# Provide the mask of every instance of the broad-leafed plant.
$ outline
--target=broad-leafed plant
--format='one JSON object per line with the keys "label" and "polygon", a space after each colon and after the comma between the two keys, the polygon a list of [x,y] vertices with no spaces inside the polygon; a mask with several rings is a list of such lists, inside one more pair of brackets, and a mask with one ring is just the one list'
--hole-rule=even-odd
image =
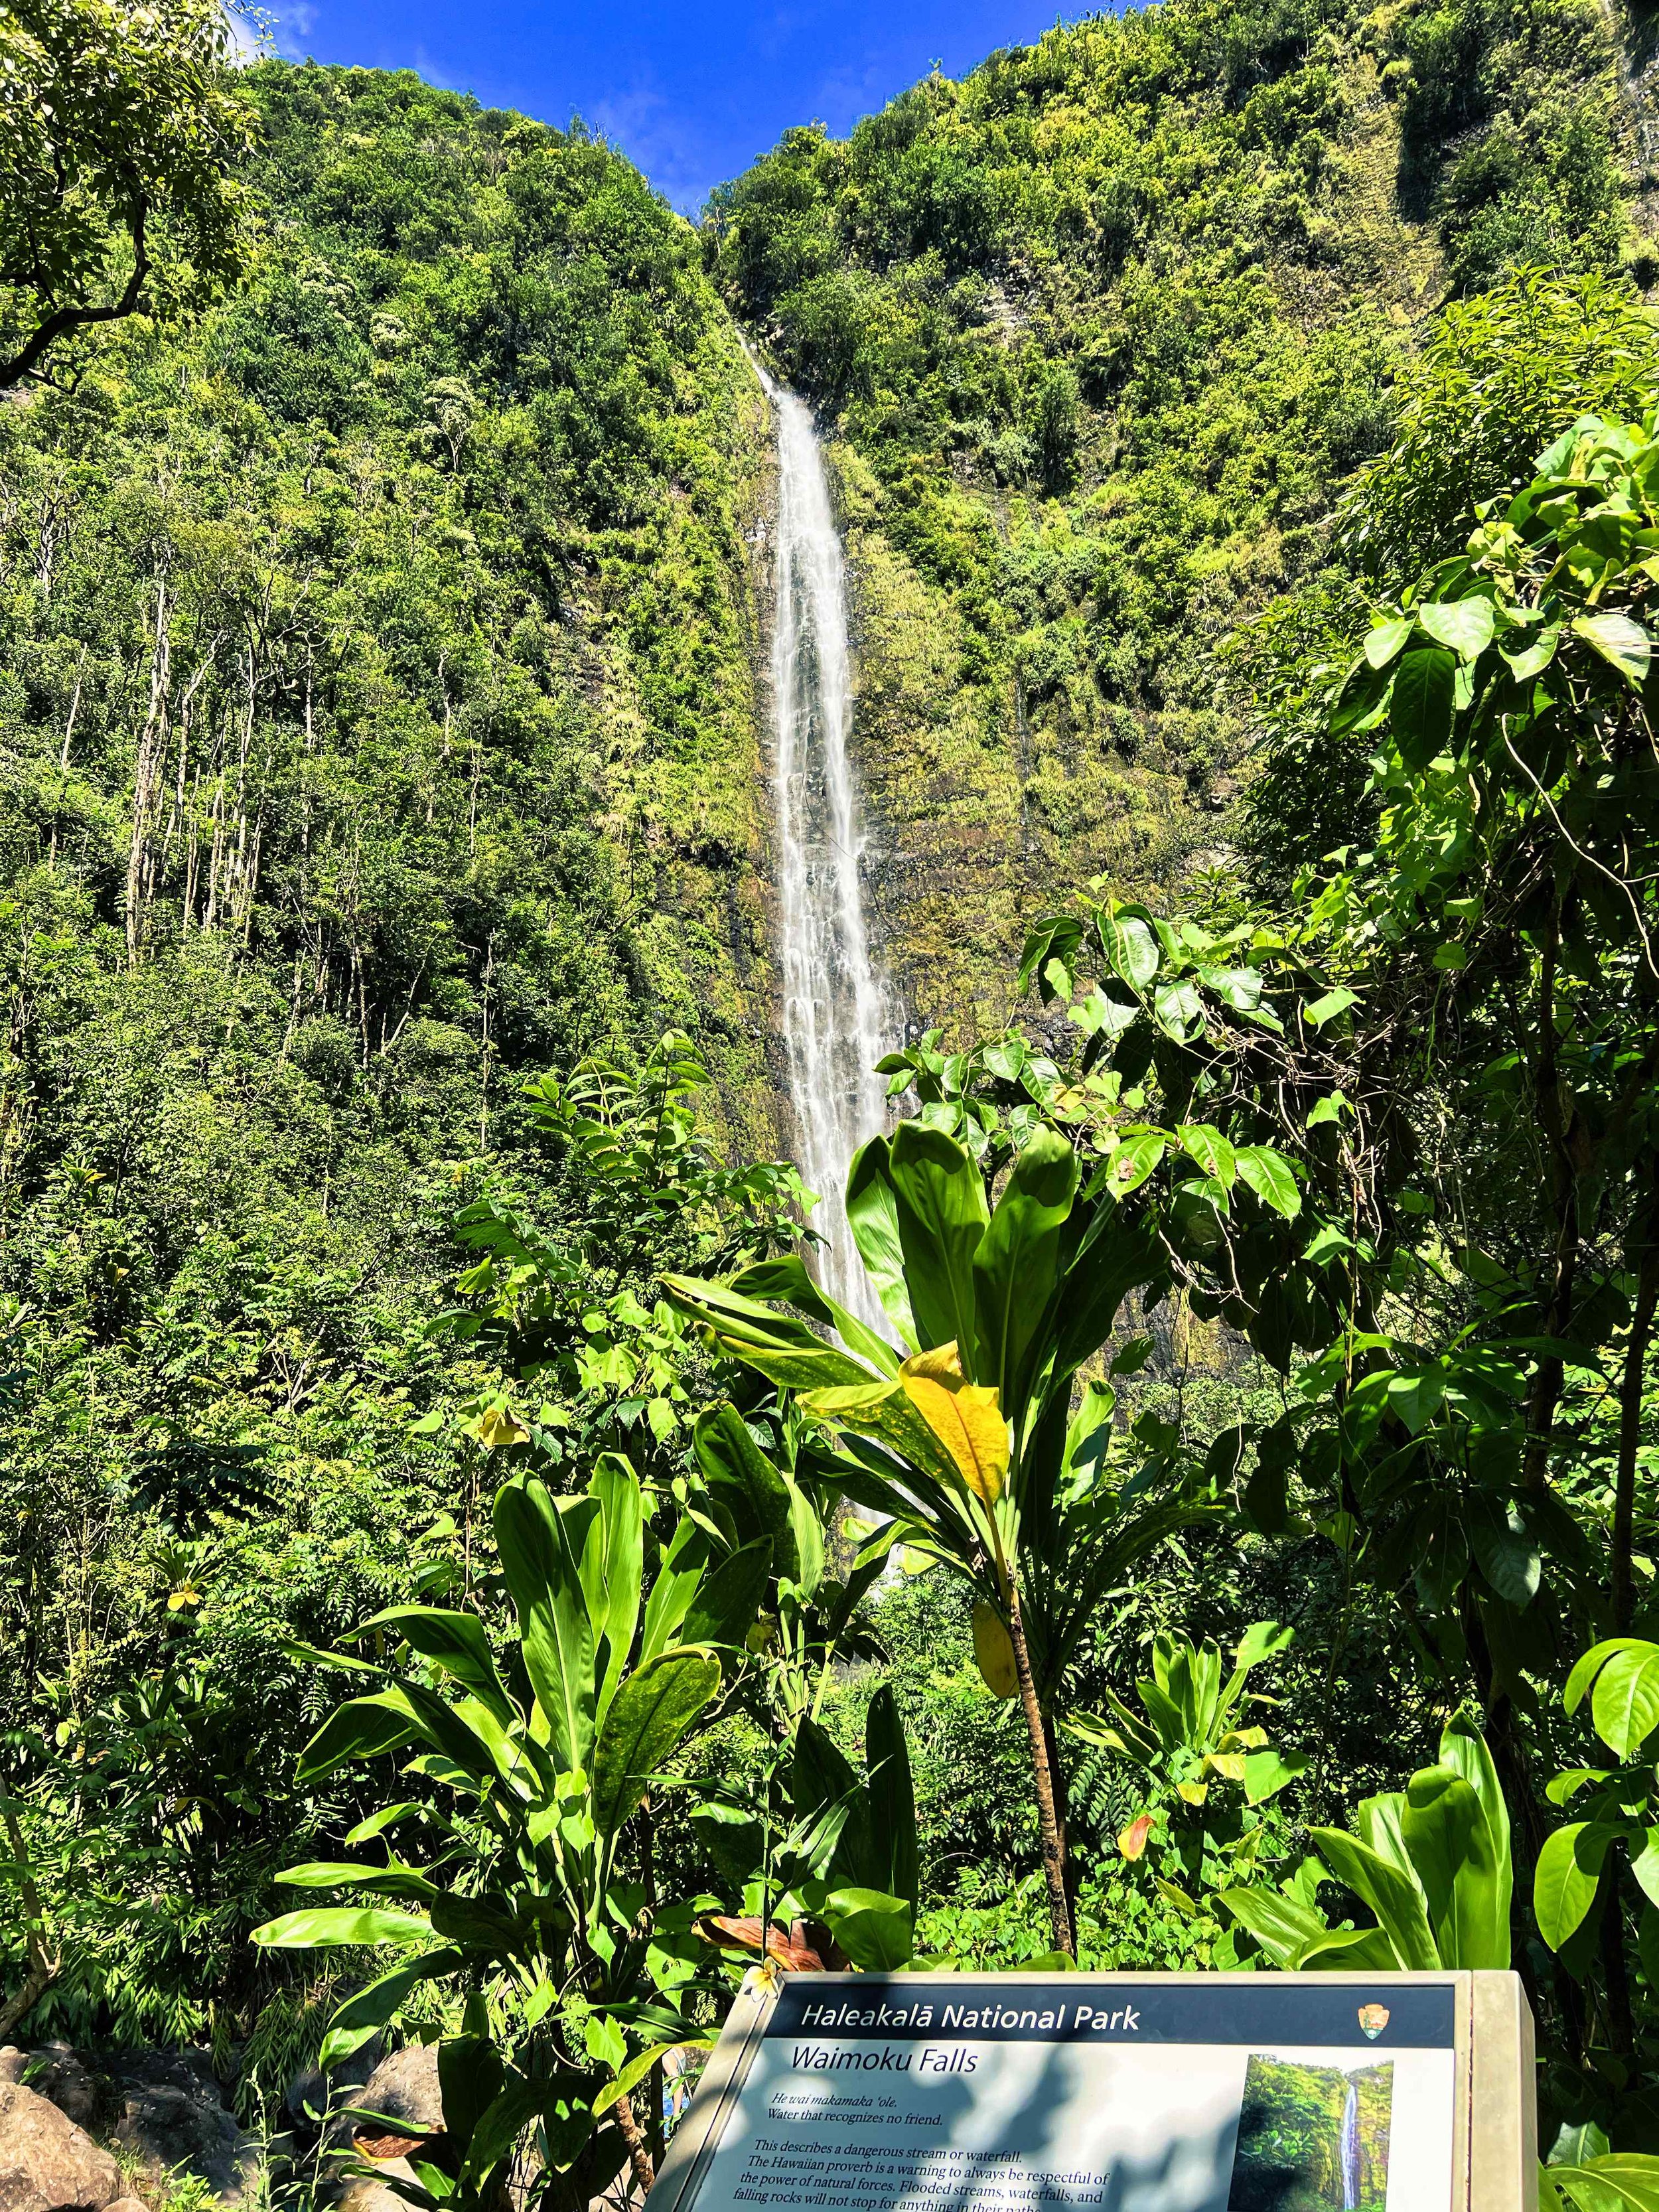
{"label": "broad-leafed plant", "polygon": [[[1359,1802],[1352,1831],[1317,1826],[1308,1832],[1314,1852],[1279,1888],[1240,1887],[1222,1892],[1219,1901],[1249,1932],[1273,1966],[1293,1970],[1366,1968],[1376,1970],[1501,1969],[1510,1966],[1512,1877],[1509,1816],[1491,1754],[1474,1720],[1460,1711],[1443,1730],[1437,1763],[1413,1774],[1404,1792],[1381,1793]],[[1318,1887],[1330,1878],[1340,1883],[1375,1914],[1375,1925],[1334,1928],[1317,1901]]]}
{"label": "broad-leafed plant", "polygon": [[857,1247],[902,1350],[817,1291],[797,1261],[744,1269],[724,1285],[669,1277],[667,1292],[724,1350],[787,1389],[840,1443],[839,1480],[848,1497],[886,1517],[874,1545],[898,1543],[964,1576],[976,1594],[975,1638],[982,1672],[1000,1694],[1018,1697],[1025,1719],[1055,1951],[1073,1952],[1064,1820],[1054,1735],[1066,1678],[1100,1600],[1144,1553],[1204,1511],[1174,1497],[1131,1510],[1107,1470],[1105,1405],[1092,1393],[1073,1415],[1074,1378],[1109,1336],[1126,1292],[1161,1278],[1155,1243],[1108,1192],[1082,1194],[1074,1147],[1046,1124],[1030,1127],[993,1205],[974,1156],[943,1130],[913,1121],[862,1148],[848,1177],[848,1213]]}
{"label": "broad-leafed plant", "polygon": [[686,1516],[659,1541],[649,1529],[641,1484],[624,1461],[602,1460],[584,1494],[557,1498],[534,1477],[507,1481],[495,1497],[493,1522],[515,1630],[500,1655],[475,1613],[410,1605],[376,1616],[364,1629],[404,1655],[396,1664],[347,1663],[381,1681],[335,1711],[302,1754],[300,1781],[315,1784],[351,1763],[405,1754],[412,1795],[363,1820],[347,1840],[368,1845],[403,1827],[441,1838],[436,1855],[416,1864],[397,1856],[295,1866],[281,1881],[378,1901],[303,1908],[264,1924],[254,1940],[272,1948],[386,1947],[398,1961],[338,2008],[323,2049],[325,2067],[388,2025],[416,1988],[436,1981],[464,2004],[460,2030],[439,2046],[446,2123],[465,2191],[487,2197],[527,2142],[549,2203],[581,2206],[615,2173],[623,2144],[643,2186],[652,2168],[628,2091],[669,2047],[706,2034],[678,1995],[693,1977],[689,1914],[659,1908],[632,1823],[722,1688],[722,1651],[741,1647],[769,1577],[770,1540],[727,1548]]}
{"label": "broad-leafed plant", "polygon": [[1236,1650],[1232,1670],[1224,1672],[1219,1650],[1212,1639],[1197,1645],[1181,1632],[1163,1632],[1153,1640],[1151,1677],[1135,1685],[1140,1711],[1108,1689],[1109,1716],[1077,1716],[1062,1722],[1063,1732],[1091,1748],[1128,1763],[1142,1776],[1147,1804],[1119,1834],[1119,1848],[1126,1859],[1139,1860],[1158,1833],[1186,1888],[1157,1876],[1158,1890],[1177,1911],[1194,1911],[1190,1889],[1220,1888],[1255,1870],[1265,1840],[1259,1811],[1305,1770],[1306,1757],[1275,1747],[1266,1727],[1245,1717],[1245,1704],[1270,1705],[1273,1700],[1247,1688],[1250,1671],[1289,1647],[1294,1632],[1273,1622],[1257,1622],[1247,1629]]}

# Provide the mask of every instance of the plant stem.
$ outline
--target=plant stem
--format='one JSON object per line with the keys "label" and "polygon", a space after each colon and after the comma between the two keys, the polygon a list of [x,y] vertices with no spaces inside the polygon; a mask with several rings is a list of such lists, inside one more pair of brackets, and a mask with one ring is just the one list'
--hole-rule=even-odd
{"label": "plant stem", "polygon": [[1043,1869],[1048,1892],[1054,1949],[1074,1958],[1075,1948],[1066,1881],[1066,1843],[1059,1815],[1043,1718],[1036,1695],[1020,1608],[1018,1583],[1011,1573],[1008,1579],[1008,1623],[1021,1700],[1030,1739]]}
{"label": "plant stem", "polygon": [[1644,1223],[1646,1230],[1639,1265],[1638,1290],[1620,1392],[1620,1431],[1613,1521],[1612,1572],[1612,1633],[1620,1637],[1628,1632],[1634,1606],[1632,1562],[1637,1465],[1646,1358],[1659,1291],[1659,1246],[1654,1240],[1651,1223]]}

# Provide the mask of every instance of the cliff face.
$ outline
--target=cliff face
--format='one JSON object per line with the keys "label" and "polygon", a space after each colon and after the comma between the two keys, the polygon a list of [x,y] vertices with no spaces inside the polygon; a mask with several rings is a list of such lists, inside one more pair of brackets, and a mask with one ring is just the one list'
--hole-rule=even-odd
{"label": "cliff face", "polygon": [[1022,925],[1048,901],[1099,872],[1125,890],[1184,899],[1225,854],[1228,805],[1248,763],[1249,734],[1216,659],[1231,630],[1288,584],[1330,563],[1333,507],[1344,479],[1389,436],[1392,371],[1436,304],[1522,261],[1652,270],[1632,223],[1631,64],[1595,0],[1419,0],[1371,12],[1347,0],[1163,0],[1162,6],[1048,33],[1036,46],[994,56],[961,83],[932,76],[839,143],[803,129],[718,196],[705,228],[708,252],[729,302],[819,411],[832,436],[857,598],[860,763],[874,820],[872,892],[877,932],[919,1021],[978,1026],[1001,1018]]}

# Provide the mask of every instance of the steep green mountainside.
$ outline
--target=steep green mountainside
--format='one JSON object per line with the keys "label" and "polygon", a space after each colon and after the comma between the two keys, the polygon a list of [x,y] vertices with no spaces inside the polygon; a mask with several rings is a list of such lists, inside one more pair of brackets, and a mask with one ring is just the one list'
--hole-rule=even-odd
{"label": "steep green mountainside", "polygon": [[1103,870],[1117,885],[1164,890],[1219,858],[1248,736],[1218,677],[1217,650],[1243,617],[1329,561],[1337,488],[1389,435],[1391,376],[1430,309],[1520,262],[1596,270],[1617,266],[1629,222],[1633,121],[1611,13],[1591,0],[1413,0],[1370,11],[1346,0],[1167,0],[1159,7],[1052,31],[1036,46],[996,55],[959,84],[935,75],[838,142],[804,127],[717,197],[707,226],[711,258],[732,305],[830,422],[858,599],[860,764],[874,819],[876,932],[921,1017],[971,1026],[1000,1021],[1019,929],[1042,897]]}
{"label": "steep green mountainside", "polygon": [[[378,1295],[448,1262],[449,1164],[514,1140],[519,1077],[683,1023],[699,1030],[744,1143],[770,1150],[773,1109],[763,1059],[771,995],[755,866],[760,809],[746,527],[763,447],[754,383],[690,231],[611,151],[399,76],[264,64],[251,73],[267,141],[255,180],[270,212],[253,283],[185,338],[140,329],[103,347],[73,387],[0,407],[0,1261],[19,1329],[49,1310],[60,1352],[145,1362],[161,1310],[249,1328],[248,1389],[275,1388],[262,1346],[275,1306],[307,1300],[318,1270]],[[209,1419],[212,1367],[132,1385],[152,1413]],[[319,1343],[372,1334],[359,1298],[319,1323]],[[117,1429],[131,1412],[126,1385],[99,1401]]]}

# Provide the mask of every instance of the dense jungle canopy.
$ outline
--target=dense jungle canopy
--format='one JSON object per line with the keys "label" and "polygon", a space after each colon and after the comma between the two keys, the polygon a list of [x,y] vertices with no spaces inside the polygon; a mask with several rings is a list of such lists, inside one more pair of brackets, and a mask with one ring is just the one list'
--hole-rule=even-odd
{"label": "dense jungle canopy", "polygon": [[[751,1957],[1195,1966],[1517,1964],[1540,2018],[1545,2130],[1562,2182],[1608,2152],[1659,2154],[1659,1668],[1651,1331],[1659,1293],[1659,811],[1648,608],[1659,570],[1650,19],[1595,0],[1163,0],[921,82],[840,142],[806,123],[686,223],[612,147],[397,75],[262,60],[220,81],[226,184],[151,223],[159,277],[138,313],[65,327],[0,403],[0,2027],[33,2043],[206,2045],[248,2122],[273,2128],[291,2075],[387,2033],[443,2038],[474,2101],[450,2182],[495,2204],[526,2139],[573,2204],[659,2149],[661,2054],[705,2036]],[[890,1070],[898,1129],[862,1157],[854,1226],[899,1353],[816,1293],[783,1087],[765,684],[775,473],[750,348],[816,408],[848,554],[871,932],[908,1024]],[[9,356],[90,267],[85,242],[0,309]],[[28,176],[0,167],[8,284]],[[544,1628],[582,1609],[582,1666]]]}

